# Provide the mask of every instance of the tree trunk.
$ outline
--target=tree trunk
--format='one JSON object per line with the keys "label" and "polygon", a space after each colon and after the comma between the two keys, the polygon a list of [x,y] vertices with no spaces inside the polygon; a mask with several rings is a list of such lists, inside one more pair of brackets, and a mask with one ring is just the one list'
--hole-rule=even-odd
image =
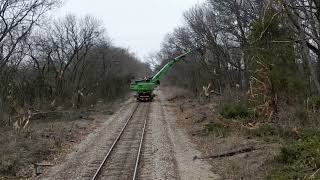
{"label": "tree trunk", "polygon": [[[306,41],[303,41],[302,44],[303,58],[306,62],[307,61],[308,66],[310,70],[310,73],[312,77],[314,83],[317,90],[318,94],[320,94],[320,85],[317,74],[313,66],[312,61],[309,50],[308,50]],[[304,32],[301,31],[300,34],[301,39],[305,39],[306,38]]]}

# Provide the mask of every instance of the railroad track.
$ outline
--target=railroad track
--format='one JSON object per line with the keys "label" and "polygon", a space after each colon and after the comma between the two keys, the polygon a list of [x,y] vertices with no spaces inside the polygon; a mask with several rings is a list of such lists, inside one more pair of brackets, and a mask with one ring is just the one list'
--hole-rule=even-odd
{"label": "railroad track", "polygon": [[95,172],[91,179],[91,180],[106,179],[122,179],[120,180],[130,179],[135,180],[137,177],[140,158],[141,153],[147,124],[150,107],[150,103],[138,103],[135,107],[132,113],[125,123],[117,137],[112,144],[106,155],[104,156],[99,164],[99,167],[95,169]]}

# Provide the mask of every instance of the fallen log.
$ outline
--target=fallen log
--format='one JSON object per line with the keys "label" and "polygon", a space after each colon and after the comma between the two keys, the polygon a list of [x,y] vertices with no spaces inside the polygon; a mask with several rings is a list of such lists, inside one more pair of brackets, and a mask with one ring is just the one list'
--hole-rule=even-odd
{"label": "fallen log", "polygon": [[215,91],[211,90],[213,91],[210,91],[210,93],[220,96],[223,95],[219,92]]}
{"label": "fallen log", "polygon": [[90,113],[89,112],[85,112],[69,111],[48,111],[46,112],[39,112],[31,113],[31,115],[30,119],[33,120],[50,119],[59,119],[63,118],[74,119],[85,119],[89,120],[93,119],[89,117],[90,115]]}
{"label": "fallen log", "polygon": [[229,152],[217,155],[208,156],[200,157],[195,156],[194,159],[194,160],[199,159],[214,159],[218,158],[229,157],[240,154],[245,153],[251,152],[259,149],[263,149],[261,148],[256,148],[252,146],[251,147],[247,147],[239,150]]}

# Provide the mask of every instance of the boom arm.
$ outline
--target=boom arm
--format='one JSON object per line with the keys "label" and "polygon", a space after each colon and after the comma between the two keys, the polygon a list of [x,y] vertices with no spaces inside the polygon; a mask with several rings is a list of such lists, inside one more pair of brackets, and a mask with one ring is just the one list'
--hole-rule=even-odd
{"label": "boom arm", "polygon": [[179,62],[180,60],[184,59],[184,57],[192,53],[192,51],[191,50],[175,58],[167,63],[157,74],[152,77],[151,82],[156,83],[154,84],[159,84],[160,80],[165,76],[175,63]]}

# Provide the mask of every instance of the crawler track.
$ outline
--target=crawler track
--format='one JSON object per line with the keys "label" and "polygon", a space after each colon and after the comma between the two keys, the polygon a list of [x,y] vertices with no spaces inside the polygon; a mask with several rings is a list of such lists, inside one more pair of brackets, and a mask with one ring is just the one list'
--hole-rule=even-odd
{"label": "crawler track", "polygon": [[137,177],[140,158],[143,142],[145,132],[148,119],[148,116],[150,107],[150,103],[138,103],[134,109],[131,115],[128,119],[115,140],[111,146],[108,152],[104,157],[96,171],[91,180],[104,179],[122,179],[120,180],[130,179],[134,180]]}

